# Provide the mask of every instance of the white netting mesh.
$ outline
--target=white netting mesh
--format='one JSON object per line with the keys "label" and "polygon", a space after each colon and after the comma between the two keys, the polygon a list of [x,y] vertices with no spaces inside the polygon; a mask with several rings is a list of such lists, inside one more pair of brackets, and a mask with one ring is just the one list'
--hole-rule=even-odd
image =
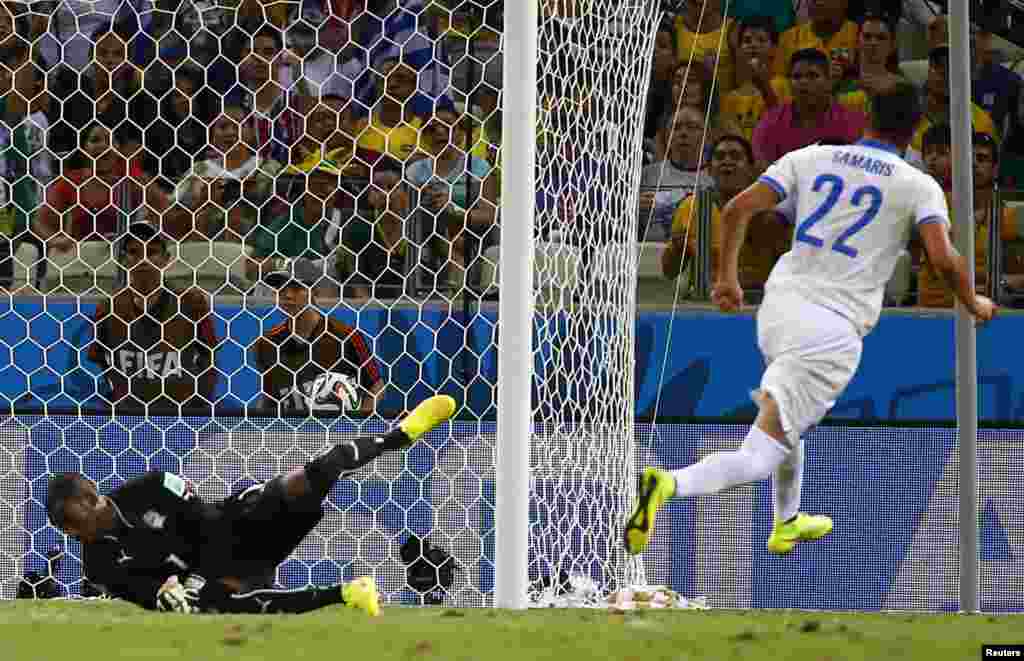
{"label": "white netting mesh", "polygon": [[[464,422],[441,428],[407,453],[386,455],[333,489],[326,518],[277,573],[278,583],[291,587],[374,574],[389,602],[489,605],[494,582],[494,445],[499,237],[503,3],[497,0],[342,0],[185,2],[100,0],[39,5],[0,16],[0,95],[3,99],[0,282],[9,292],[0,314],[13,335],[0,342],[4,405],[15,414],[0,429],[0,595],[10,599],[21,588],[82,593],[80,548],[46,523],[46,475],[61,471],[81,471],[107,492],[147,469],[174,471],[193,481],[202,497],[214,500],[302,463],[341,438],[384,432],[395,416],[436,391],[454,395]],[[636,216],[642,117],[658,10],[654,1],[542,1],[539,81],[536,387],[529,570],[536,597],[550,601],[566,578],[605,594],[643,580],[641,565],[622,555],[619,527],[633,495],[633,327],[635,322]],[[307,410],[311,384],[326,370],[346,372],[358,385],[357,411]],[[425,538],[445,555],[421,550],[404,559],[400,549],[411,536]],[[442,586],[413,584],[410,571],[433,569]],[[275,299],[274,273],[303,282]]]}

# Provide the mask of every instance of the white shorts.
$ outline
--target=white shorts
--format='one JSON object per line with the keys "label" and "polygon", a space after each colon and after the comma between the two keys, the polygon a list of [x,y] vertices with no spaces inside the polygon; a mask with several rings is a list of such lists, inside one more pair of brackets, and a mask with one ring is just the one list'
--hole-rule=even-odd
{"label": "white shorts", "polygon": [[802,434],[822,420],[841,395],[857,370],[862,352],[862,340],[853,323],[832,310],[810,302],[796,293],[781,293],[776,291],[766,294],[757,314],[758,343],[767,366],[761,381],[761,390],[771,395],[779,408],[783,428],[792,446],[796,447]]}

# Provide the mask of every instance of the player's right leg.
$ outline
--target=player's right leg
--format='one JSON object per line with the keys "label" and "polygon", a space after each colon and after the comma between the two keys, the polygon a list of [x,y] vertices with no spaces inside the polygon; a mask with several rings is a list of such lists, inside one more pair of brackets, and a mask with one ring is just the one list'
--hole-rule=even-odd
{"label": "player's right leg", "polygon": [[360,437],[340,443],[309,462],[303,468],[293,470],[282,477],[285,494],[289,500],[315,502],[317,507],[327,495],[334,483],[343,473],[353,471],[369,463],[383,452],[401,450],[410,446],[425,434],[450,418],[455,413],[456,403],[452,397],[445,395],[437,395],[424,400],[408,415],[400,421],[397,427],[385,435],[376,437]]}

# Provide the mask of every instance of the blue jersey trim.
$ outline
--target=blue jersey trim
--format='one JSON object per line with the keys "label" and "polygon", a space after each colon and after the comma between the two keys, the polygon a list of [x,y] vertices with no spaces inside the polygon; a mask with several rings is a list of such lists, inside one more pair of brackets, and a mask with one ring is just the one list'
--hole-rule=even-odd
{"label": "blue jersey trim", "polygon": [[900,150],[890,144],[875,140],[865,138],[856,142],[855,145],[878,149],[897,155],[901,155]]}
{"label": "blue jersey trim", "polygon": [[785,200],[787,196],[787,193],[784,187],[776,180],[766,175],[761,175],[758,180],[759,182],[767,185],[773,189],[780,197],[780,201]]}
{"label": "blue jersey trim", "polygon": [[927,217],[918,222],[917,225],[922,225],[939,223],[944,224],[949,224],[948,219],[940,215],[935,214]]}

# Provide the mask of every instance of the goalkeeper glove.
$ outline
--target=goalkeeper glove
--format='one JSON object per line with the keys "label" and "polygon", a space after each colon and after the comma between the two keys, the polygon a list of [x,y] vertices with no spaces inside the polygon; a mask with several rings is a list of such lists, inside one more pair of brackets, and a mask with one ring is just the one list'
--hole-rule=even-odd
{"label": "goalkeeper glove", "polygon": [[200,590],[205,582],[199,577],[190,576],[184,584],[180,583],[176,575],[171,575],[158,590],[156,599],[157,609],[164,612],[172,612],[188,614],[199,612],[198,603]]}

